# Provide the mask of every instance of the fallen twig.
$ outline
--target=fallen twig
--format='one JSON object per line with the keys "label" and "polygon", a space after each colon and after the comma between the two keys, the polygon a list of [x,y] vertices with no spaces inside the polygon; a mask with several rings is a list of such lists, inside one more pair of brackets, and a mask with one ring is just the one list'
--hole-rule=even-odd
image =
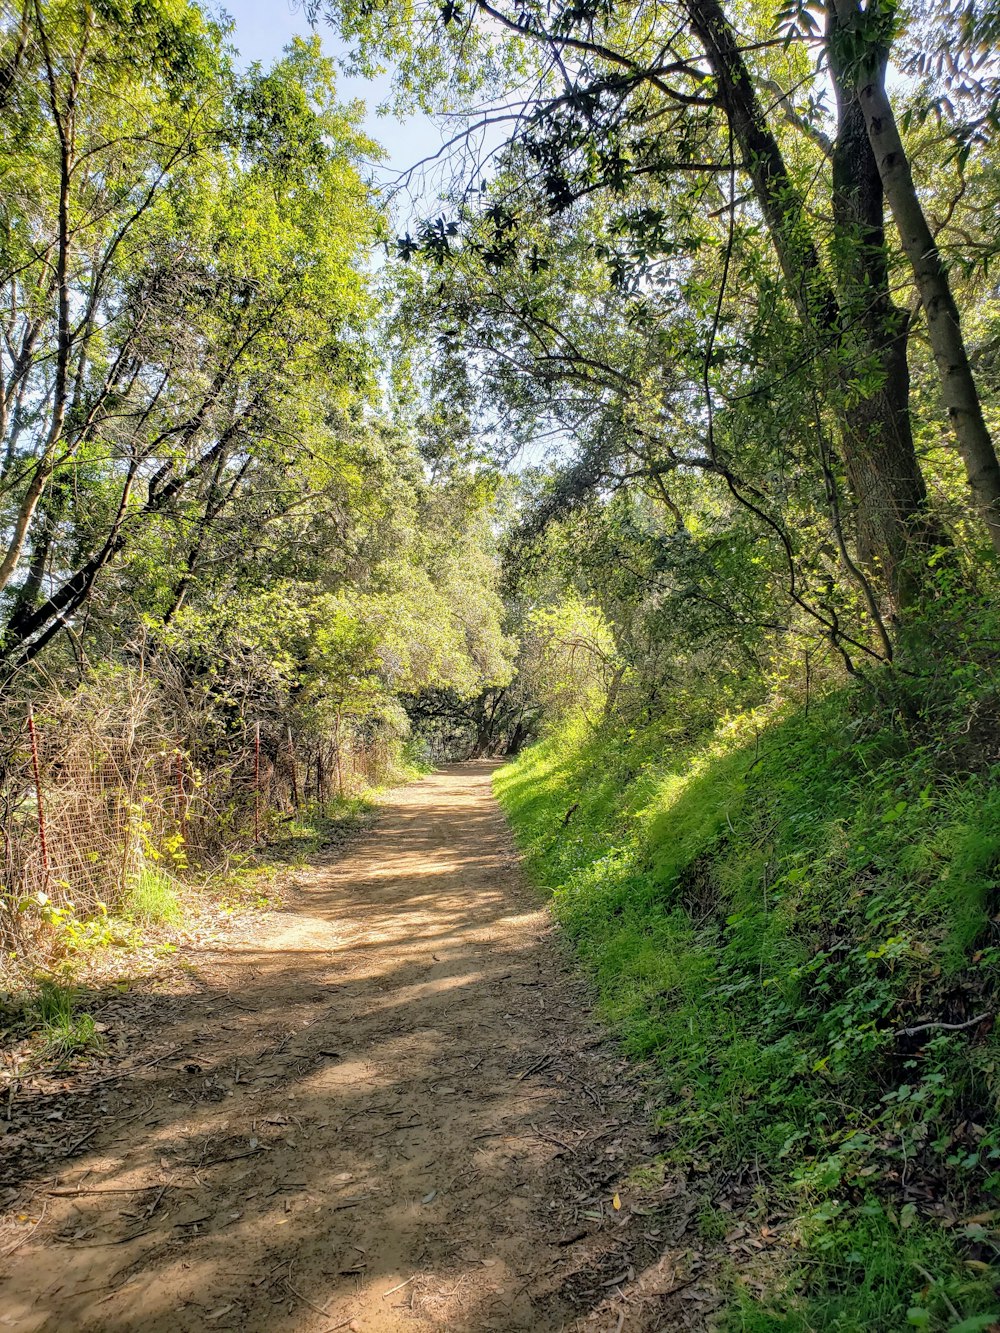
{"label": "fallen twig", "polygon": [[68,1243],[70,1248],[91,1248],[117,1245],[126,1243],[152,1233],[155,1228],[147,1228],[119,1238],[100,1241],[72,1243]]}
{"label": "fallen twig", "polygon": [[127,1117],[114,1117],[113,1122],[116,1126],[120,1126],[144,1117],[155,1107],[155,1099],[150,1099],[148,1105],[139,1111]]}
{"label": "fallen twig", "polygon": [[42,1209],[39,1217],[28,1232],[13,1244],[3,1251],[1,1257],[5,1258],[12,1254],[31,1237],[40,1225],[45,1216],[47,1205],[43,1202]]}
{"label": "fallen twig", "polygon": [[576,1075],[567,1071],[567,1076],[580,1086],[585,1095],[588,1096],[603,1116],[605,1110],[603,1102],[599,1095],[586,1083]]}
{"label": "fallen twig", "polygon": [[147,1218],[151,1217],[159,1205],[167,1189],[173,1187],[167,1184],[163,1184],[152,1202],[148,1207],[146,1211]]}
{"label": "fallen twig", "polygon": [[[79,1195],[134,1193],[147,1191],[157,1188],[156,1183],[141,1185],[126,1187],[62,1187],[50,1189],[43,1191],[47,1195],[57,1197],[75,1197]],[[174,1185],[164,1185],[161,1191],[170,1188],[182,1188]]]}
{"label": "fallen twig", "polygon": [[971,1028],[992,1017],[992,1014],[987,1012],[979,1015],[965,1022],[957,1024],[942,1022],[931,1022],[898,1030],[893,1035],[894,1037],[911,1036],[928,1030],[955,1031],[961,1031]]}
{"label": "fallen twig", "polygon": [[86,1092],[92,1088],[125,1078],[132,1074],[159,1064],[179,1053],[183,1047],[178,1047],[157,1058],[136,1066],[132,1066],[124,1071],[88,1083],[80,1090]]}
{"label": "fallen twig", "polygon": [[961,1315],[948,1296],[943,1283],[937,1282],[927,1270],[919,1264],[914,1262],[913,1266],[928,1283],[928,1287],[936,1291],[948,1309],[954,1320],[961,1322]]}
{"label": "fallen twig", "polygon": [[663,1298],[671,1296],[692,1285],[698,1280],[698,1275],[693,1275],[674,1284],[670,1287],[656,1293],[659,1297]]}
{"label": "fallen twig", "polygon": [[538,1129],[534,1124],[530,1124],[529,1129],[532,1135],[539,1140],[550,1143],[558,1147],[571,1154],[575,1153],[576,1149],[569,1144],[555,1136],[544,1132]]}
{"label": "fallen twig", "polygon": [[193,1169],[201,1170],[216,1165],[258,1155],[266,1150],[262,1147],[251,1149],[197,1163],[190,1163],[189,1166]]}
{"label": "fallen twig", "polygon": [[415,1274],[409,1278],[393,1287],[382,1294],[382,1299],[384,1299],[404,1288],[412,1282],[419,1275]]}
{"label": "fallen twig", "polygon": [[525,1070],[518,1076],[518,1081],[522,1081],[531,1074],[550,1061],[554,1058],[552,1053],[550,1052],[544,1054],[535,1061]]}
{"label": "fallen twig", "polygon": [[87,1133],[77,1140],[68,1148],[63,1151],[63,1157],[69,1157],[74,1153],[99,1131],[101,1124],[97,1124],[90,1129]]}
{"label": "fallen twig", "polygon": [[328,1312],[326,1307],[320,1307],[294,1287],[288,1279],[283,1279],[283,1284],[293,1296],[297,1297],[301,1301],[307,1306],[324,1318],[328,1317]]}

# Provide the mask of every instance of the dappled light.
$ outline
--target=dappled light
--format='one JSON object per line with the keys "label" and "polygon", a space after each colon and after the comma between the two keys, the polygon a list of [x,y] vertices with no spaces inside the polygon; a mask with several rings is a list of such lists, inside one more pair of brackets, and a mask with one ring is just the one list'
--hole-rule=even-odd
{"label": "dappled light", "polygon": [[0,1333],[523,1331],[527,1333],[1000,1333],[1000,0],[9,0],[0,10]]}
{"label": "dappled light", "polygon": [[[652,1164],[654,1141],[631,1120],[638,1089],[585,1018],[580,985],[568,974],[541,906],[520,882],[510,843],[489,792],[492,764],[448,769],[393,795],[372,832],[342,855],[302,873],[290,905],[244,937],[184,951],[185,994],[152,994],[126,1070],[91,1095],[94,1132],[83,1149],[32,1191],[30,1205],[46,1215],[15,1255],[4,1307],[22,1329],[287,1329],[441,1327],[464,1329],[602,1328],[628,1289],[639,1310],[660,1309],[672,1285],[697,1273],[683,1250],[670,1259],[672,1280],[641,1284],[641,1274],[684,1229],[688,1213],[673,1186],[629,1184],[631,1170]],[[56,1082],[18,1100],[15,1124],[25,1135],[66,1099]],[[126,995],[110,1021],[130,1023]]]}

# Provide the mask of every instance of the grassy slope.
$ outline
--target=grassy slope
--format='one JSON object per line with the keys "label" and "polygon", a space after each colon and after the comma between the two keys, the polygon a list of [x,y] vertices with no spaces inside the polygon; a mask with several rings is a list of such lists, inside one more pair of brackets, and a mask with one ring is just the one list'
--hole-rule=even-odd
{"label": "grassy slope", "polygon": [[[995,1007],[997,890],[1000,878],[1000,774],[956,773],[953,751],[905,740],[895,728],[862,733],[846,692],[814,705],[810,716],[732,718],[698,747],[674,741],[668,727],[594,735],[579,723],[564,728],[497,773],[496,787],[538,883],[553,891],[555,910],[597,984],[603,1010],[629,1052],[657,1062],[673,1162],[711,1180],[753,1164],[752,1178],[765,1182],[744,1204],[768,1216],[795,1215],[796,1259],[755,1301],[734,1280],[732,1326],[750,1330],[984,1329],[999,1306],[985,1269],[994,1256],[994,1223],[964,1223],[1000,1185],[1000,1053],[987,1025],[898,1036],[898,1029],[932,1020],[958,1023]],[[710,1190],[702,1230],[713,1231]]]}

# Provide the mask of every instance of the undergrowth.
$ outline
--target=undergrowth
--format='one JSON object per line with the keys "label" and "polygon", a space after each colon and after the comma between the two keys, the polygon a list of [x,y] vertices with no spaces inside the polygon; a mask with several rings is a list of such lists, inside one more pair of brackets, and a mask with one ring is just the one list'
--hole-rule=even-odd
{"label": "undergrowth", "polygon": [[100,1051],[103,1042],[92,1015],[80,1010],[75,988],[45,977],[40,982],[36,993],[26,1004],[23,1019],[24,1026],[38,1034],[42,1055],[57,1064],[72,1056]]}
{"label": "undergrowth", "polygon": [[270,909],[282,903],[282,886],[290,871],[302,866],[315,854],[335,847],[368,822],[375,807],[369,793],[306,808],[284,821],[267,844],[235,855],[208,871],[189,866],[180,845],[170,847],[170,855],[142,861],[129,877],[127,891],[119,909],[111,914],[102,902],[92,914],[80,914],[70,899],[57,906],[43,893],[29,905],[37,924],[24,955],[8,954],[0,974],[0,1045],[17,1045],[32,1069],[58,1065],[68,1058],[100,1053],[104,1046],[93,1016],[80,1008],[84,987],[116,977],[120,985],[138,969],[162,966],[162,960],[177,952],[179,940],[238,912]]}
{"label": "undergrowth", "polygon": [[172,875],[157,866],[143,865],[132,878],[123,907],[123,913],[127,919],[145,925],[174,925],[182,918],[183,910],[177,882]]}
{"label": "undergrowth", "polygon": [[[1000,771],[969,757],[969,737],[951,703],[935,712],[894,694],[876,709],[852,687],[814,702],[808,713],[784,707],[729,718],[696,743],[666,720],[645,729],[589,729],[578,719],[497,772],[495,785],[537,882],[552,891],[555,912],[595,980],[604,1014],[630,1054],[656,1062],[669,1166],[743,1183],[743,1207],[752,1208],[750,1181],[764,1185],[767,1215],[794,1219],[790,1269],[760,1298],[734,1278],[731,1327],[750,1330],[986,1329],[1000,1310],[991,1282],[999,1234],[993,1210],[1000,1182],[1000,1046],[992,1030],[1000,952]],[[978,680],[976,718],[996,707],[993,687]]]}

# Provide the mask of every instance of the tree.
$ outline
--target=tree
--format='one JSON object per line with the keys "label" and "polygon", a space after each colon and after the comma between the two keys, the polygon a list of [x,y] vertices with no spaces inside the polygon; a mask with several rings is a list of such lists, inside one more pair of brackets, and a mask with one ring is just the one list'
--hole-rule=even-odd
{"label": "tree", "polygon": [[[571,208],[574,201],[601,191],[608,197],[676,178],[693,200],[711,192],[722,212],[751,221],[754,211],[735,182],[746,179],[795,309],[826,401],[839,419],[838,439],[853,505],[860,563],[885,580],[899,607],[916,597],[926,559],[947,540],[930,509],[912,441],[906,350],[910,321],[892,301],[878,164],[866,135],[860,96],[838,40],[841,20],[831,6],[825,37],[807,10],[786,10],[784,39],[768,31],[767,15],[748,14],[751,32],[743,37],[718,0],[692,0],[680,7],[518,6],[515,10],[483,0],[466,10],[442,12],[433,3],[415,10],[387,36],[378,16],[343,5],[329,8],[369,60],[378,48],[403,61],[402,78],[423,95],[451,53],[452,69],[493,95],[492,108],[468,115],[470,132],[500,122],[511,123],[510,141],[532,169],[521,174],[521,197],[534,190],[552,210]],[[811,84],[815,77],[797,44],[805,36],[831,64],[838,97],[836,133],[829,135],[816,97],[803,108],[791,85]],[[527,48],[537,51],[530,97],[520,102],[503,82],[506,61],[522,70]],[[454,243],[445,224],[428,227],[404,247],[438,253]],[[827,187],[807,194],[805,185],[814,174],[827,172]],[[434,39],[439,48],[424,69],[418,63]],[[828,199],[825,217],[813,211]]]}
{"label": "tree", "polygon": [[939,375],[943,400],[965,465],[970,491],[988,529],[994,548],[1000,553],[1000,462],[984,418],[981,401],[962,333],[961,320],[947,271],[920,200],[886,86],[886,74],[894,11],[876,4],[863,8],[857,0],[835,0],[835,34],[831,44],[831,58],[841,64],[845,79],[852,79],[881,184],[888,199],[920,298]]}
{"label": "tree", "polygon": [[190,5],[164,1],[135,14],[80,5],[35,5],[30,18],[36,64],[24,64],[11,92],[13,111],[2,159],[8,184],[3,261],[5,341],[0,360],[4,459],[0,481],[6,511],[0,582],[7,595],[2,651],[10,670],[31,661],[89,600],[99,575],[130,549],[187,528],[168,615],[184,600],[210,528],[239,498],[292,459],[324,413],[369,392],[371,355],[359,333],[371,310],[361,258],[382,225],[354,164],[370,146],[333,99],[332,69],[314,43],[296,43],[272,72],[255,68],[238,80],[222,50],[222,33]]}

